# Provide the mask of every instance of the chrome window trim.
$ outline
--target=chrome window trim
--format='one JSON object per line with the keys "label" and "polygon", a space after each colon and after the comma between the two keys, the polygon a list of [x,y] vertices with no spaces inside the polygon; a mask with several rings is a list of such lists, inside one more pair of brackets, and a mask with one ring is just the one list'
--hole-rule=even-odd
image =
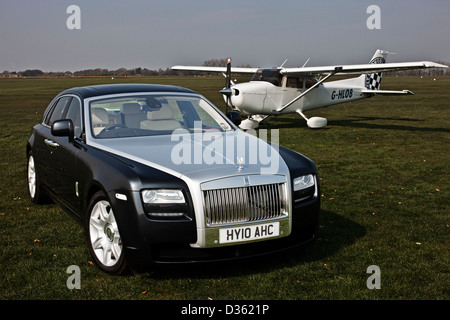
{"label": "chrome window trim", "polygon": [[[84,128],[84,117],[82,99],[81,101],[80,97],[74,94],[66,94],[62,95],[52,101],[51,104],[47,109],[49,108],[53,110],[53,109],[55,105],[61,98],[68,97],[72,97],[77,98],[80,104],[80,109],[81,123],[82,129],[81,127],[81,132],[83,132]],[[46,112],[43,117],[41,123],[44,127],[51,128],[51,126],[46,124],[45,122],[44,122],[48,115],[48,112]],[[49,110],[48,110],[49,112],[51,111]]]}

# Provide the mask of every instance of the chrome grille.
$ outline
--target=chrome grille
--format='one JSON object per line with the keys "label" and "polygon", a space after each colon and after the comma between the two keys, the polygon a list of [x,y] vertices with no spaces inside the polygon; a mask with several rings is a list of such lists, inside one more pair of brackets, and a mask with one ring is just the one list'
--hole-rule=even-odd
{"label": "chrome grille", "polygon": [[284,187],[283,183],[272,184],[210,190],[204,190],[204,202],[207,226],[211,226],[232,223],[256,221],[280,217],[285,215]]}

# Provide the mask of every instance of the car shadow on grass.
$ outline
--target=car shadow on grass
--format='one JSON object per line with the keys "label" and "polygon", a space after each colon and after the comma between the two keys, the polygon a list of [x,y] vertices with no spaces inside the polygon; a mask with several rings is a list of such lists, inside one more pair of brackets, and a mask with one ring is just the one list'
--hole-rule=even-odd
{"label": "car shadow on grass", "polygon": [[316,240],[310,245],[296,249],[263,257],[240,261],[223,262],[212,264],[188,265],[173,265],[157,267],[141,275],[155,280],[195,278],[199,279],[218,278],[223,278],[263,273],[268,273],[280,269],[320,261],[334,254],[341,249],[350,246],[366,234],[366,229],[359,224],[333,212],[321,210],[319,229]]}

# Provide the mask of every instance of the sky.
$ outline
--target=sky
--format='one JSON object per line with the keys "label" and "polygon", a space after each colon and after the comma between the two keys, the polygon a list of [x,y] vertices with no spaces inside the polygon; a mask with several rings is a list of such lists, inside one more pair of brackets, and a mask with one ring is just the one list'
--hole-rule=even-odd
{"label": "sky", "polygon": [[[389,62],[414,61],[450,61],[450,2],[446,0],[419,1],[415,0],[319,0],[313,1],[283,0],[80,0],[0,0],[0,71],[23,71],[27,69],[61,72],[100,68],[114,70],[121,68],[147,68],[151,70],[165,69],[177,64],[202,65],[205,60],[231,57],[233,65],[250,65],[254,67],[269,67],[280,66],[287,58],[286,67],[302,66],[309,58],[308,66],[362,63],[368,63],[377,48],[397,53],[389,57]],[[80,9],[79,16],[67,10],[70,5],[76,5]],[[379,14],[373,11],[366,12],[371,4],[379,7]],[[68,21],[70,26],[79,21],[80,30],[68,28]],[[376,21],[381,29],[373,29]]]}

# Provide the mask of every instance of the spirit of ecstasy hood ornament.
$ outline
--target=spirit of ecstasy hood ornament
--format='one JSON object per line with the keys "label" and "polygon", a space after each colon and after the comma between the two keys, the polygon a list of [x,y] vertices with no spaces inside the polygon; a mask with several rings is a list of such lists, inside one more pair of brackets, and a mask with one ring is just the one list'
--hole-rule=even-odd
{"label": "spirit of ecstasy hood ornament", "polygon": [[237,157],[238,168],[238,172],[239,171],[243,170],[244,160],[244,158],[242,157]]}

